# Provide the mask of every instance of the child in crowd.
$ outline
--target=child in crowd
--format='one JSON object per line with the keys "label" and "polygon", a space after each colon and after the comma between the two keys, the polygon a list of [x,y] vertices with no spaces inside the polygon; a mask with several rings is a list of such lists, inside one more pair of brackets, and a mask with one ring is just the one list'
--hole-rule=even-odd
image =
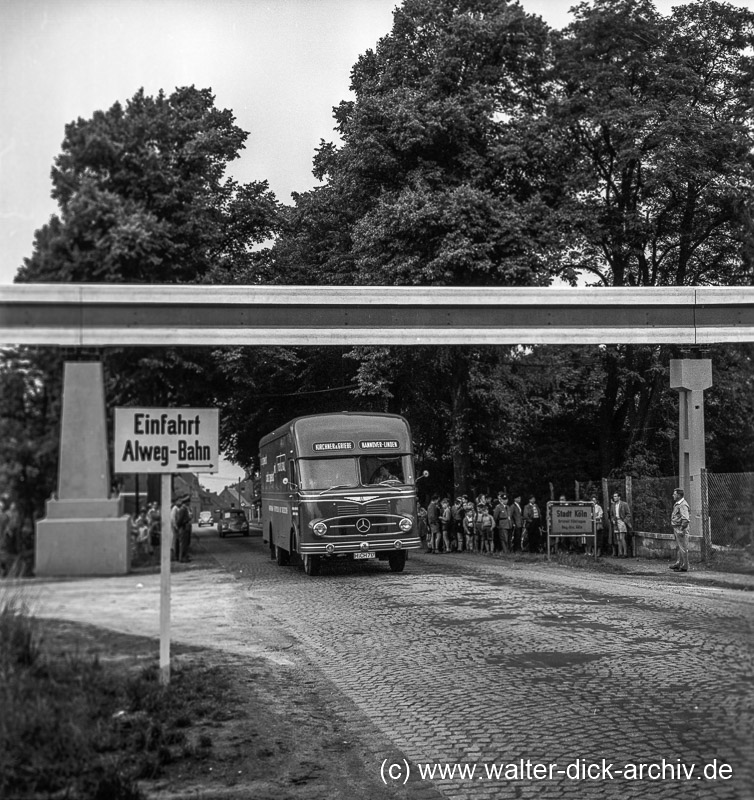
{"label": "child in crowd", "polygon": [[447,553],[451,552],[452,547],[451,536],[451,526],[452,516],[450,504],[448,498],[443,498],[441,502],[440,521],[442,535],[443,551]]}
{"label": "child in crowd", "polygon": [[149,534],[149,521],[147,515],[147,509],[142,507],[138,515],[134,521],[135,536],[135,540],[137,551],[145,555],[152,554],[152,547]]}
{"label": "child in crowd", "polygon": [[475,514],[472,507],[466,510],[462,523],[465,536],[466,551],[470,552],[474,552],[475,536]]}
{"label": "child in crowd", "polygon": [[480,534],[480,552],[485,553],[493,554],[494,542],[493,536],[494,528],[494,520],[488,509],[488,505],[484,504],[478,507],[478,512],[477,517]]}

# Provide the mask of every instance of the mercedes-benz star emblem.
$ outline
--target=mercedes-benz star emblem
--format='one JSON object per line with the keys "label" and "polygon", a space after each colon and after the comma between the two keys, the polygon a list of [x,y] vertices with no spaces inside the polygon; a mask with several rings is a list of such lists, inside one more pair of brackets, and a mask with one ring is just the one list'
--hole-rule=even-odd
{"label": "mercedes-benz star emblem", "polygon": [[371,527],[371,524],[369,520],[365,518],[359,518],[356,523],[356,527],[357,531],[363,534],[367,533]]}

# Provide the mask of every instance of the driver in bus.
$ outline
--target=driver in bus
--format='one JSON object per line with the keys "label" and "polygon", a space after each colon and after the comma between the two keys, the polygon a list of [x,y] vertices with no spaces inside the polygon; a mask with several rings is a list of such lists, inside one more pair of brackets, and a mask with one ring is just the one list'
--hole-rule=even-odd
{"label": "driver in bus", "polygon": [[373,473],[369,483],[376,484],[389,480],[399,480],[396,476],[391,473],[385,465],[380,465]]}

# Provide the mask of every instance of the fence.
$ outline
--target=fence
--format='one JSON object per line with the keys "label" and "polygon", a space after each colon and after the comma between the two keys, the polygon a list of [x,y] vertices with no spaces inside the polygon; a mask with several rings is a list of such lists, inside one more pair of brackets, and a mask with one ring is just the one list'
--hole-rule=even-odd
{"label": "fence", "polygon": [[659,533],[672,533],[670,522],[671,514],[674,503],[673,492],[678,485],[678,476],[669,477],[633,479],[631,505],[634,528],[639,531]]}
{"label": "fence", "polygon": [[678,477],[637,479],[628,477],[613,479],[603,479],[599,481],[575,482],[575,499],[580,500],[588,500],[594,495],[603,506],[607,517],[610,500],[614,492],[618,492],[622,499],[626,500],[631,508],[635,530],[670,533],[670,517],[673,504],[672,494],[678,483]]}
{"label": "fence", "polygon": [[715,548],[743,548],[754,544],[754,473],[712,473],[702,471],[702,486],[703,508],[702,513],[705,541]]}
{"label": "fence", "polygon": [[[706,559],[713,549],[742,549],[754,545],[754,473],[711,473],[705,470],[701,474],[702,494],[702,557]],[[576,482],[576,499],[588,499],[594,494],[606,507],[613,492],[618,491],[631,505],[634,530],[658,534],[671,534],[670,518],[673,505],[672,491],[678,486],[678,476],[673,477],[647,478],[604,479],[600,481]]]}

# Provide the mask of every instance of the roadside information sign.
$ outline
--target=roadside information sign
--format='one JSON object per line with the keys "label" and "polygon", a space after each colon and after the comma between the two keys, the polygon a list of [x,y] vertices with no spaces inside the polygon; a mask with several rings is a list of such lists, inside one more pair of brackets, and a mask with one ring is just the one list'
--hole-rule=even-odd
{"label": "roadside information sign", "polygon": [[586,538],[594,539],[594,546],[593,550],[596,558],[597,545],[596,536],[595,508],[593,502],[579,501],[549,501],[547,505],[547,549],[549,558],[552,538],[579,537],[586,543]]}
{"label": "roadside information sign", "polygon": [[115,409],[114,451],[113,468],[116,473],[161,473],[160,656],[160,681],[164,686],[170,683],[170,620],[172,528],[171,524],[172,490],[172,473],[179,472],[205,473],[218,471],[219,451],[219,411],[215,409],[192,409],[140,408],[123,407]]}
{"label": "roadside information sign", "polygon": [[219,459],[219,409],[179,409],[115,408],[114,467],[114,473],[130,473],[217,472]]}

